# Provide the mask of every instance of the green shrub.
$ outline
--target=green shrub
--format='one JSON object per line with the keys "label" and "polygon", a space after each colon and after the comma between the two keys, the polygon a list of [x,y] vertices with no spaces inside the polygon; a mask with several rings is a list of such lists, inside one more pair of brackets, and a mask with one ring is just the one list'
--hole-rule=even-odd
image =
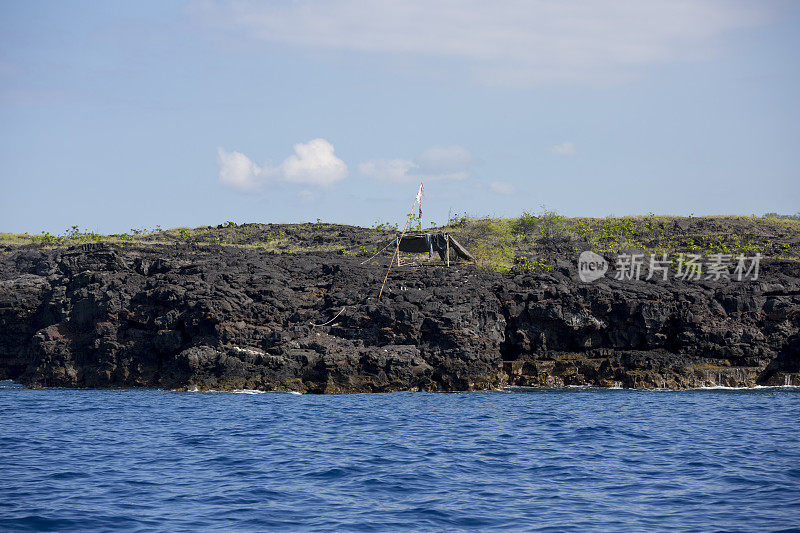
{"label": "green shrub", "polygon": [[525,272],[548,271],[551,269],[551,265],[542,259],[538,258],[532,260],[525,256],[516,256],[513,260],[512,272]]}
{"label": "green shrub", "polygon": [[469,229],[470,231],[466,246],[469,247],[479,267],[506,273],[512,269],[515,252],[515,238],[510,221],[502,219],[494,220],[483,220],[471,222]]}
{"label": "green shrub", "polygon": [[514,225],[514,232],[525,234],[532,233],[537,229],[539,220],[538,217],[526,211],[523,211],[522,215],[519,217]]}
{"label": "green shrub", "polygon": [[388,222],[380,222],[376,221],[372,228],[381,231],[398,231],[399,227],[397,224],[393,224]]}
{"label": "green shrub", "polygon": [[447,226],[457,228],[461,228],[467,225],[473,218],[465,213],[460,215],[457,212],[448,218]]}
{"label": "green shrub", "polygon": [[565,237],[567,233],[566,217],[559,215],[555,210],[548,210],[543,206],[540,215],[534,215],[526,211],[513,223],[513,229],[515,233],[522,234],[532,234],[539,238],[551,240],[558,239]]}
{"label": "green shrub", "polygon": [[763,218],[772,218],[783,219],[796,220],[800,220],[800,212],[793,215],[787,215],[780,214],[773,212],[764,214]]}

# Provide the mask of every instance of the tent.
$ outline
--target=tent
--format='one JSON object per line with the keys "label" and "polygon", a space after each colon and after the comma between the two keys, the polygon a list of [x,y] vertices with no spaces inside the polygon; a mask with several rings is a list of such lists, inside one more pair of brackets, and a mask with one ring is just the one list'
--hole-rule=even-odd
{"label": "tent", "polygon": [[428,253],[431,258],[435,250],[443,261],[449,262],[452,254],[459,258],[470,261],[474,261],[474,257],[459,243],[450,235],[446,233],[425,233],[423,234],[415,234],[403,236],[399,243],[398,251],[402,252],[419,253]]}

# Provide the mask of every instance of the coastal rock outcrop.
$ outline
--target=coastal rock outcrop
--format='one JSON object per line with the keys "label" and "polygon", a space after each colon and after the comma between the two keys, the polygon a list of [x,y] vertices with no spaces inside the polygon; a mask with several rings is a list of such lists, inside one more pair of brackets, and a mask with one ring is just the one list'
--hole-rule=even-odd
{"label": "coastal rock outcrop", "polygon": [[387,266],[333,253],[278,254],[255,248],[216,246],[103,244],[85,248],[25,249],[6,253],[0,260],[0,379],[12,379],[31,387],[138,387],[287,390],[315,393],[371,392],[405,390],[448,391],[498,388],[509,385],[680,388],[707,386],[800,385],[800,264],[776,259],[765,263],[758,281],[617,281],[607,276],[591,284],[581,283],[568,262],[544,273],[500,274],[465,265],[401,267],[392,271],[383,298],[376,299]]}

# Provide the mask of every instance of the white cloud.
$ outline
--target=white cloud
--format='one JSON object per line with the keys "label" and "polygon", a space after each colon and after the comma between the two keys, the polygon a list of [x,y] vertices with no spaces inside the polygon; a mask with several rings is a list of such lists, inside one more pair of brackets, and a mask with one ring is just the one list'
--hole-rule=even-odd
{"label": "white cloud", "polygon": [[560,144],[548,148],[548,151],[556,155],[561,156],[568,157],[577,155],[577,150],[572,142],[567,141]]}
{"label": "white cloud", "polygon": [[502,181],[495,181],[491,182],[489,186],[492,192],[503,195],[513,195],[516,191],[515,187],[510,183]]}
{"label": "white cloud", "polygon": [[418,168],[418,165],[412,161],[404,159],[375,159],[358,164],[358,170],[361,175],[367,177],[387,181],[400,183],[405,182],[414,181],[418,178],[411,172]]}
{"label": "white cloud", "polygon": [[251,191],[256,190],[261,187],[262,169],[254,163],[245,155],[239,152],[228,152],[220,147],[218,149],[219,181],[224,184],[242,191]]}
{"label": "white cloud", "polygon": [[414,160],[402,159],[376,159],[367,161],[358,165],[358,171],[363,176],[380,180],[401,183],[406,182],[448,180],[460,180],[467,179],[470,175],[470,169],[474,162],[474,158],[469,151],[457,145],[449,146],[434,146],[426,150]]}
{"label": "white cloud", "polygon": [[725,33],[761,24],[774,8],[763,2],[746,2],[742,0],[565,0],[556,2],[549,0],[370,0],[300,0],[268,3],[243,0],[235,3],[205,2],[197,9],[211,24],[222,27],[232,35],[305,48],[346,50],[371,53],[410,54],[422,57],[448,58],[466,62],[483,81],[490,84],[585,83],[607,83],[628,79],[644,66],[710,59],[716,54]]}
{"label": "white cloud", "polygon": [[305,144],[301,143],[294,145],[295,153],[287,158],[277,169],[281,178],[288,182],[328,186],[347,177],[347,165],[335,155],[333,145],[324,139],[318,138]]}
{"label": "white cloud", "polygon": [[241,152],[228,152],[222,148],[218,148],[219,182],[242,191],[258,191],[271,181],[278,181],[317,186],[329,186],[347,177],[348,173],[346,164],[334,154],[334,146],[325,139],[318,138],[305,143],[294,144],[294,153],[276,167],[265,165],[261,168]]}

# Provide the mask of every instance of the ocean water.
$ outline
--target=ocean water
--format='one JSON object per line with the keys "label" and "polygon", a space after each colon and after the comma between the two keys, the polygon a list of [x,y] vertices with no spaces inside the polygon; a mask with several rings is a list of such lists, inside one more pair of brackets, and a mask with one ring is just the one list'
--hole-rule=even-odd
{"label": "ocean water", "polygon": [[402,393],[367,395],[319,396],[283,394],[190,393],[153,390],[28,390],[3,381],[0,385],[0,530],[114,531],[297,531],[450,531],[525,530],[548,531],[796,531],[800,526],[800,389],[669,391],[596,390],[587,389],[447,394]]}

